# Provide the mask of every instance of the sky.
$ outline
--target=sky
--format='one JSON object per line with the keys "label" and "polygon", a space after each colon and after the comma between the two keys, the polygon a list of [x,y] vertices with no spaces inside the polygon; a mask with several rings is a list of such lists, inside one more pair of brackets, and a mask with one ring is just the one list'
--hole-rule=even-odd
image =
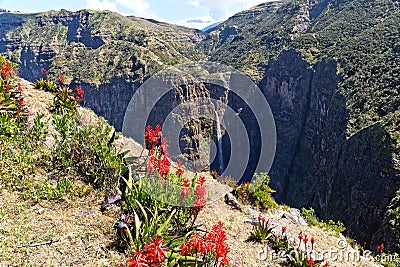
{"label": "sky", "polygon": [[238,12],[264,2],[274,0],[39,0],[35,1],[23,0],[0,0],[0,8],[13,11],[30,12],[40,12],[44,11],[65,9],[74,11],[82,9],[105,10],[109,10],[117,12],[124,15],[132,15],[145,18],[149,18],[157,20],[195,28],[201,29],[213,23],[223,21]]}

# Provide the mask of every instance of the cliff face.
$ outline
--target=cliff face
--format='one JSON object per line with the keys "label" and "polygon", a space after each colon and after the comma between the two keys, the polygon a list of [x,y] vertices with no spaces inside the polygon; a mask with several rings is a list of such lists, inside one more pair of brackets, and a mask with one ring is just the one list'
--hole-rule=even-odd
{"label": "cliff face", "polygon": [[211,31],[206,39],[199,47],[208,54],[212,60],[232,65],[250,75],[259,85],[272,108],[277,128],[277,151],[270,175],[273,188],[277,190],[276,197],[279,201],[298,207],[314,207],[321,218],[341,220],[360,242],[366,241],[373,246],[386,241],[390,249],[399,250],[400,246],[393,236],[399,237],[398,194],[400,183],[400,131],[400,94],[398,81],[399,69],[393,65],[400,60],[397,35],[400,16],[397,1],[344,1],[324,0],[265,3],[235,15]]}
{"label": "cliff face", "polygon": [[387,208],[400,186],[399,173],[394,166],[393,161],[394,146],[389,134],[381,124],[377,123],[365,128],[348,138],[346,136],[346,129],[349,118],[349,111],[346,106],[346,99],[338,90],[340,80],[337,74],[337,64],[334,60],[322,61],[313,65],[304,60],[301,53],[291,50],[282,52],[278,58],[270,62],[267,68],[266,75],[260,82],[260,87],[270,104],[276,121],[278,138],[276,155],[270,175],[274,178],[271,186],[277,190],[276,195],[279,201],[298,207],[314,207],[324,219],[334,218],[341,221],[361,240],[371,241],[371,234],[378,231]]}
{"label": "cliff face", "polygon": [[32,82],[44,76],[42,68],[49,70],[50,78],[56,79],[61,75],[65,76],[66,81],[76,85],[80,85],[85,91],[84,105],[96,111],[100,115],[104,117],[119,130],[121,130],[123,115],[131,97],[136,89],[152,74],[164,68],[176,64],[204,58],[202,53],[195,51],[195,44],[204,38],[204,34],[200,31],[183,27],[132,17],[126,17],[110,12],[97,12],[84,10],[76,12],[61,10],[35,14],[20,14],[6,13],[0,14],[0,51],[6,54],[20,64],[19,76]]}

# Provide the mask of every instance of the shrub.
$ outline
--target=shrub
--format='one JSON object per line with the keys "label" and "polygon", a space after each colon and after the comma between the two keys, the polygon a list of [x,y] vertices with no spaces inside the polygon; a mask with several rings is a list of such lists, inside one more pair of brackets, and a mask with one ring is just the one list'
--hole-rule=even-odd
{"label": "shrub", "polygon": [[339,221],[337,222],[332,221],[334,220],[330,220],[327,222],[320,220],[315,214],[315,212],[313,208],[308,209],[304,208],[302,208],[301,212],[303,216],[310,225],[317,226],[321,228],[329,229],[332,230],[338,234],[345,231],[346,229],[343,223]]}
{"label": "shrub", "polygon": [[275,192],[274,190],[269,187],[270,177],[265,173],[255,174],[255,180],[251,183],[247,183],[240,185],[236,187],[234,193],[238,199],[240,201],[246,204],[249,204],[253,206],[257,207],[261,210],[266,210],[279,207],[273,198],[271,194]]}

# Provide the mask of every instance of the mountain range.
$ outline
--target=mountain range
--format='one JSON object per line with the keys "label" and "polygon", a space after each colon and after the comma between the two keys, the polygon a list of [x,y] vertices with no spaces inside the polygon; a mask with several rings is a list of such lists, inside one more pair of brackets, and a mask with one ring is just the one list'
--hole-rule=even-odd
{"label": "mountain range", "polygon": [[[82,87],[85,92],[84,104],[121,131],[125,111],[133,94],[149,77],[170,66],[195,61],[211,61],[231,66],[246,74],[258,85],[271,107],[275,120],[277,135],[276,156],[270,172],[272,188],[276,190],[275,196],[278,201],[295,207],[313,207],[322,218],[342,221],[359,242],[367,242],[373,246],[384,242],[390,250],[400,252],[400,27],[400,3],[394,0],[291,0],[265,3],[241,12],[205,32],[170,24],[133,17],[126,17],[113,12],[84,10],[72,12],[66,10],[27,14],[9,12],[0,14],[0,52],[20,65],[20,76],[32,82],[44,76],[42,69],[48,70],[50,79],[64,75],[67,82]],[[171,99],[165,103],[166,108],[160,118],[169,113],[176,100],[200,93],[212,98],[216,89],[209,85],[182,86]],[[188,136],[198,135],[202,139],[208,134],[203,132],[212,128],[203,121],[197,121],[186,130]],[[190,154],[196,154],[199,144],[188,139],[181,145]],[[251,159],[258,159],[260,142],[254,138]],[[226,97],[224,101],[238,111],[243,107]],[[252,126],[251,115],[243,111],[241,119]]]}

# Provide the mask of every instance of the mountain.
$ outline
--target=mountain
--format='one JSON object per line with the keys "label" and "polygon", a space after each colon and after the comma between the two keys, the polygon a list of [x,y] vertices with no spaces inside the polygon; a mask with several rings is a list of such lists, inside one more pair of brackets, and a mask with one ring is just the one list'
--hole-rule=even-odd
{"label": "mountain", "polygon": [[[400,73],[400,43],[399,39],[400,11],[398,0],[290,0],[265,3],[239,13],[205,33],[197,30],[131,17],[126,17],[110,12],[97,12],[85,10],[77,12],[53,11],[37,14],[0,14],[0,51],[21,64],[20,76],[32,81],[42,76],[41,69],[46,67],[54,78],[64,74],[67,80],[80,85],[85,91],[84,105],[91,108],[120,130],[127,105],[135,90],[151,75],[166,67],[190,61],[209,60],[232,66],[248,75],[259,87],[271,106],[277,129],[277,151],[270,175],[278,201],[297,207],[314,207],[319,215],[326,219],[342,220],[360,242],[366,241],[372,247],[383,242],[390,250],[400,251]],[[217,96],[228,104],[233,104],[236,112],[241,108],[241,103],[234,104],[225,92],[208,85],[189,85],[177,93],[178,97],[204,95],[208,97]],[[202,130],[213,128],[201,121],[191,125],[187,131],[194,135],[201,135]],[[177,96],[172,96],[163,105],[160,116],[168,114],[175,102]],[[241,118],[251,128],[257,123],[249,113],[241,112]],[[259,143],[256,138],[250,138],[253,150],[250,162],[257,158]],[[186,141],[189,153],[196,153],[199,142]],[[229,149],[225,142],[224,149]]]}
{"label": "mountain", "polygon": [[334,218],[343,221],[359,240],[377,244],[379,240],[386,241],[399,251],[399,213],[400,159],[399,155],[400,143],[400,64],[399,36],[400,10],[398,1],[369,1],[359,0],[347,1],[322,0],[318,1],[288,1],[265,3],[235,15],[212,30],[200,47],[212,60],[234,66],[251,76],[258,84],[271,106],[277,127],[277,152],[270,175],[279,200],[297,207],[313,206],[324,219]]}
{"label": "mountain", "polygon": [[201,30],[201,31],[206,32],[211,30],[223,22],[216,22],[214,23],[210,25],[209,25]]}
{"label": "mountain", "polygon": [[[205,37],[201,31],[155,21],[132,17],[125,17],[116,13],[106,11],[102,12],[97,11],[83,10],[76,12],[62,10],[35,14],[6,13],[0,14],[0,51],[4,52],[21,66],[19,76],[33,82],[43,76],[42,69],[47,69],[52,77],[65,76],[66,81],[78,84],[85,90],[86,94],[84,105],[91,108],[99,115],[104,117],[121,131],[123,115],[135,88],[139,87],[147,77],[162,69],[172,65],[206,58],[195,49],[195,44]],[[115,100],[109,102],[110,97]],[[99,89],[102,93],[98,94]]]}

